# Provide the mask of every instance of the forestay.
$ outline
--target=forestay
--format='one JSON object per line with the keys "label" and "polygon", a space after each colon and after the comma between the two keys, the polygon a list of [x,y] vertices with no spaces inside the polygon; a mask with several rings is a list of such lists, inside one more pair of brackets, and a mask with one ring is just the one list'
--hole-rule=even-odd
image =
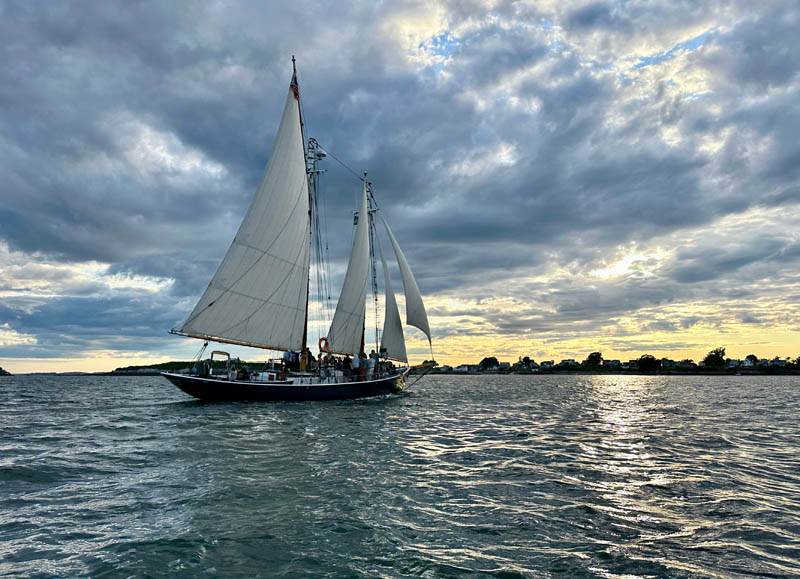
{"label": "forestay", "polygon": [[307,297],[307,283],[309,267],[309,194],[297,88],[294,78],[288,94],[273,149],[264,176],[233,242],[204,294],[178,333],[199,337],[274,349],[300,350],[303,344]]}

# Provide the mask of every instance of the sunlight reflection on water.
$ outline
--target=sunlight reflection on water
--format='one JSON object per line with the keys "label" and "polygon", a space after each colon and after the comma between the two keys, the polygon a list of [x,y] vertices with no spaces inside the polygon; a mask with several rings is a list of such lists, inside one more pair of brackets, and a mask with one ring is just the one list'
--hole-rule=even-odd
{"label": "sunlight reflection on water", "polygon": [[800,575],[800,432],[795,381],[792,377],[733,378],[577,375],[428,377],[408,395],[361,401],[299,404],[202,404],[189,400],[161,379],[19,377],[2,383],[0,409],[0,575],[158,575],[165,569],[188,574],[241,575],[451,576],[477,574],[515,576],[734,576],[747,574]]}

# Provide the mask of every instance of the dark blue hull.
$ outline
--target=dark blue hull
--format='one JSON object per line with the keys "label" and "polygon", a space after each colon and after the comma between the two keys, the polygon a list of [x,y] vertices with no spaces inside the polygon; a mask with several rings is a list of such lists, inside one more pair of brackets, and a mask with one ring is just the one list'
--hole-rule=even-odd
{"label": "dark blue hull", "polygon": [[405,388],[408,368],[403,373],[375,380],[329,384],[296,384],[288,382],[257,382],[231,381],[168,373],[161,374],[184,392],[198,399],[217,402],[230,401],[303,401],[352,399],[377,396],[401,392]]}

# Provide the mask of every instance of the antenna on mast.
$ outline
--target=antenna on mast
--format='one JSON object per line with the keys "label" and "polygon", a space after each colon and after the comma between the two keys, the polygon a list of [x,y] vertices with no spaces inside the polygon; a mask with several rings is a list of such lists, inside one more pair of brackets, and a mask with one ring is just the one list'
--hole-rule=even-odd
{"label": "antenna on mast", "polygon": [[293,55],[292,55],[293,73],[297,73],[296,72],[295,56]]}

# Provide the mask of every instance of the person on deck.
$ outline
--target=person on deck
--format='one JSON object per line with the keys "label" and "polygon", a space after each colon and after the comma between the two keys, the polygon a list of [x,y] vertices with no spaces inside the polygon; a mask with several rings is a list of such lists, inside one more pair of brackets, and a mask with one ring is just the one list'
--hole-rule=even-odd
{"label": "person on deck", "polygon": [[360,368],[361,360],[358,354],[355,354],[351,362],[351,376],[353,381],[357,381],[360,376]]}
{"label": "person on deck", "polygon": [[366,379],[371,380],[374,374],[377,362],[377,355],[374,350],[371,350],[368,361],[367,368]]}
{"label": "person on deck", "polygon": [[364,382],[366,375],[368,363],[369,363],[366,355],[363,351],[360,353],[359,376],[359,380]]}
{"label": "person on deck", "polygon": [[310,348],[306,348],[306,369],[310,371],[315,369],[316,365],[316,361]]}
{"label": "person on deck", "polygon": [[352,362],[348,354],[341,362],[341,367],[345,380],[349,380],[351,373],[352,366]]}
{"label": "person on deck", "polygon": [[294,371],[299,370],[300,364],[300,352],[290,351],[285,351],[283,355],[283,361],[286,369]]}
{"label": "person on deck", "polygon": [[321,378],[325,378],[327,375],[327,370],[324,361],[323,354],[320,352],[317,359],[317,366]]}

